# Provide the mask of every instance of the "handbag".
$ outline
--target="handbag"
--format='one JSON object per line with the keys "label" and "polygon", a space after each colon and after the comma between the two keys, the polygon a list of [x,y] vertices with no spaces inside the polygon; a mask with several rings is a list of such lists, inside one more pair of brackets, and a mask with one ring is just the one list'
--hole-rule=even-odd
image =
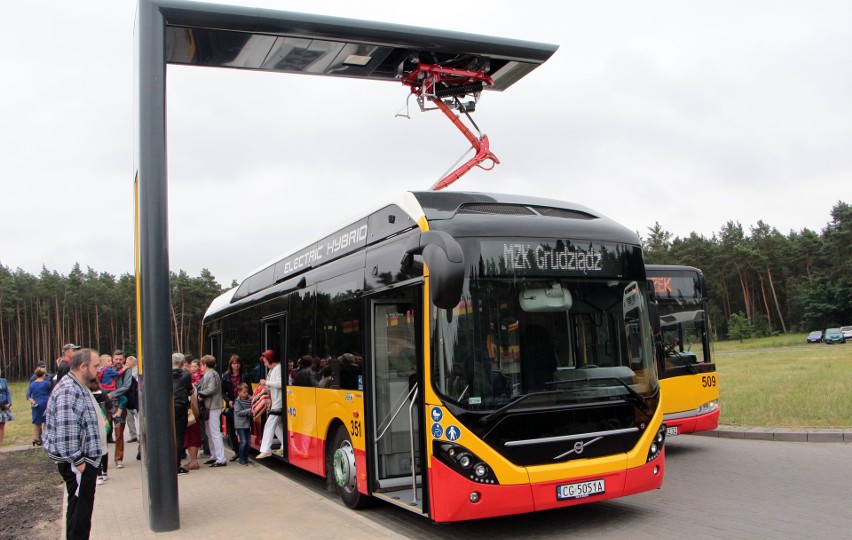
{"label": "handbag", "polygon": [[206,407],[204,403],[203,399],[198,401],[199,416],[199,420],[206,422],[209,417],[209,411]]}
{"label": "handbag", "polygon": [[188,410],[187,417],[187,426],[191,426],[195,424],[196,422],[196,418],[193,412],[191,406]]}
{"label": "handbag", "polygon": [[267,390],[264,384],[258,384],[255,389],[251,399],[251,404],[252,416],[255,417],[259,416],[266,412],[271,407],[271,399]]}

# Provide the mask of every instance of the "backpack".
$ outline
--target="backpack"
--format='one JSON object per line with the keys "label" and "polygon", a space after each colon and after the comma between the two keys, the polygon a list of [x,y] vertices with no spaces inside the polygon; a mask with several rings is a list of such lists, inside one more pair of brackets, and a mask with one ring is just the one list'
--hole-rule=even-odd
{"label": "backpack", "polygon": [[127,399],[126,409],[131,410],[138,410],[138,383],[135,377],[131,376],[131,384],[125,395]]}

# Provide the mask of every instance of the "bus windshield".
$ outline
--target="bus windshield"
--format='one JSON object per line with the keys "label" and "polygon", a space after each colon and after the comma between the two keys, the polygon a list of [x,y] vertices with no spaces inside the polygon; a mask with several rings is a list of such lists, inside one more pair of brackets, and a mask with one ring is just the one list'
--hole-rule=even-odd
{"label": "bus windshield", "polygon": [[648,272],[649,278],[653,285],[659,308],[663,344],[665,349],[666,369],[688,367],[693,364],[710,363],[710,351],[707,345],[707,328],[706,305],[700,275],[697,271],[671,270],[660,271],[652,267]]}
{"label": "bus windshield", "polygon": [[569,279],[487,278],[468,279],[460,304],[452,310],[433,309],[433,384],[442,397],[468,410],[494,410],[516,401],[519,408],[539,406],[545,403],[585,402],[618,399],[632,401],[656,393],[657,381],[653,366],[654,356],[647,311],[647,290],[644,283],[615,279]]}

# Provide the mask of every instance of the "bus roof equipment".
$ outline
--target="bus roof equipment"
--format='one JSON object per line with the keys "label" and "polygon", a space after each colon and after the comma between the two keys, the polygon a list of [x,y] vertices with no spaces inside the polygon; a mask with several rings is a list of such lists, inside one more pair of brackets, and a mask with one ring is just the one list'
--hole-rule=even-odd
{"label": "bus roof equipment", "polygon": [[[412,95],[416,96],[421,110],[429,110],[428,103],[436,105],[431,110],[439,110],[445,114],[469,141],[475,153],[472,158],[433,185],[431,189],[437,191],[447,187],[474,167],[491,170],[500,160],[490,151],[489,141],[486,135],[475,136],[470,130],[452,110],[456,109],[465,115],[478,132],[478,127],[470,116],[483,89],[494,84],[493,78],[488,75],[485,68],[475,70],[431,64],[418,63],[411,71],[402,75],[403,84],[410,87]],[[474,101],[464,103],[459,99],[469,94],[473,95]],[[487,160],[492,163],[489,167],[482,164]]]}

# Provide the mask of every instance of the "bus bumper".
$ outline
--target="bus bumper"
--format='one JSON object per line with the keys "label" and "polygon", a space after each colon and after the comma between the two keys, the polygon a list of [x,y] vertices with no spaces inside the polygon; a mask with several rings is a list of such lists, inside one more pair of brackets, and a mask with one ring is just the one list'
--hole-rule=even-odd
{"label": "bus bumper", "polygon": [[[713,430],[718,427],[720,413],[720,409],[718,408],[708,413],[689,417],[673,419],[665,419],[664,421],[668,429],[666,434],[669,436],[680,435],[700,432]],[[678,428],[675,434],[671,428]]]}
{"label": "bus bumper", "polygon": [[[559,508],[610,499],[655,489],[661,487],[664,475],[665,449],[657,458],[637,468],[566,480],[549,481],[526,485],[484,485],[463,477],[438,460],[433,458],[430,471],[431,501],[431,518],[437,522],[449,522],[493,517]],[[606,483],[605,493],[575,499],[557,500],[557,491],[560,485],[590,481],[604,479]]]}

